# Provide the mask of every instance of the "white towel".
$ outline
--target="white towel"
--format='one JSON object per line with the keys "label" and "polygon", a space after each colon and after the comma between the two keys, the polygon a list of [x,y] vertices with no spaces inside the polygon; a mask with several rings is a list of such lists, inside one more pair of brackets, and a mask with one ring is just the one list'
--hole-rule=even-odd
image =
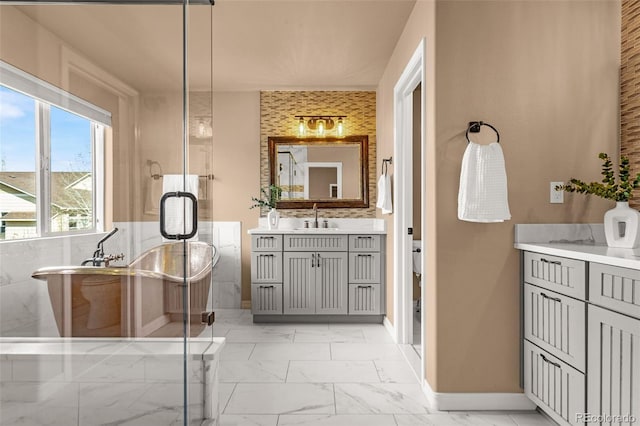
{"label": "white towel", "polygon": [[[168,234],[184,234],[188,232],[193,228],[192,219],[193,205],[191,201],[184,198],[178,198],[174,197],[167,200],[165,206],[165,229]],[[164,175],[163,180],[163,193],[180,191],[183,192],[189,192],[193,194],[197,197],[198,193],[198,175],[186,175],[186,188],[183,189],[183,175]],[[197,234],[189,240],[198,240]],[[163,237],[163,241],[167,241]]]}
{"label": "white towel", "polygon": [[163,191],[161,178],[155,179],[152,177],[147,177],[145,187],[145,198],[144,213],[150,215],[159,215],[159,206]]}
{"label": "white towel", "polygon": [[494,143],[487,145],[481,145],[471,142],[467,146],[463,156],[460,179],[458,199],[458,219],[473,222],[502,222],[511,218],[507,195],[507,178],[503,153],[499,143]]}
{"label": "white towel", "polygon": [[388,214],[392,213],[392,200],[391,189],[392,191],[391,182],[391,178],[389,174],[382,174],[378,181],[378,191],[377,202],[376,206],[382,210],[382,214]]}

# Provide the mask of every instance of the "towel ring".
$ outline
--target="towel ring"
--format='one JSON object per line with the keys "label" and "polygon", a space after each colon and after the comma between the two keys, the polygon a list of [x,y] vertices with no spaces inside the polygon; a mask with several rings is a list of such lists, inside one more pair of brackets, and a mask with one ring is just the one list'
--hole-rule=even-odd
{"label": "towel ring", "polygon": [[388,165],[391,164],[392,164],[392,157],[391,157],[387,159],[383,159],[382,171],[382,175],[383,174],[386,176],[388,172]]}
{"label": "towel ring", "polygon": [[465,136],[469,144],[470,143],[472,142],[469,137],[469,133],[479,133],[481,128],[481,126],[486,126],[491,128],[496,134],[497,138],[496,143],[500,143],[500,136],[498,131],[495,127],[488,123],[486,123],[482,121],[476,121],[472,122],[469,122],[468,128],[467,128]]}

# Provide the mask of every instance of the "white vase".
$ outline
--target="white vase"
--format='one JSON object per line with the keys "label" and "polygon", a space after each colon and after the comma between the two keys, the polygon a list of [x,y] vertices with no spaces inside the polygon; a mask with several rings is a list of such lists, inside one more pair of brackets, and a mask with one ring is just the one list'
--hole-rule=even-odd
{"label": "white vase", "polygon": [[640,244],[640,212],[630,207],[628,202],[616,202],[616,207],[606,212],[604,218],[604,222],[605,236],[609,247],[626,248],[637,248]]}
{"label": "white vase", "polygon": [[280,216],[279,212],[274,208],[272,208],[267,215],[268,229],[270,230],[277,229],[278,227]]}

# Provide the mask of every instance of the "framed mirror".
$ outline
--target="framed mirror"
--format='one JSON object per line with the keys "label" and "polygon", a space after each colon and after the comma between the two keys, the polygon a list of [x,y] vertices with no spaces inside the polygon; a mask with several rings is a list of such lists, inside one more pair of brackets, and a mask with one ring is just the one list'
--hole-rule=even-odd
{"label": "framed mirror", "polygon": [[349,136],[340,138],[316,138],[268,137],[270,177],[270,184],[279,186],[282,190],[282,196],[276,207],[281,209],[312,208],[314,203],[320,208],[365,208],[369,207],[368,180],[368,136]]}

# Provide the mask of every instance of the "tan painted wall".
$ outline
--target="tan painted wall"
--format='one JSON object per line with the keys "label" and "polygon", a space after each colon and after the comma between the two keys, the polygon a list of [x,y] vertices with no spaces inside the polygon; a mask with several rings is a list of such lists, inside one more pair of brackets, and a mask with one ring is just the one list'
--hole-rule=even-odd
{"label": "tan painted wall", "polygon": [[[610,203],[577,195],[567,195],[565,205],[548,204],[550,180],[566,180],[573,176],[591,180],[599,179],[598,151],[616,153],[618,149],[618,84],[620,25],[620,7],[619,2],[437,1],[434,28],[430,1],[418,1],[378,90],[378,128],[380,136],[379,152],[385,156],[392,148],[388,132],[391,127],[392,87],[422,34],[436,39],[427,42],[427,51],[435,45],[435,88],[427,78],[428,99],[435,93],[435,104],[427,105],[427,191],[424,202],[427,208],[427,302],[426,362],[428,383],[438,392],[520,392],[518,381],[518,284],[519,270],[518,253],[513,247],[513,224],[521,223],[600,222]],[[478,224],[457,220],[457,195],[461,157],[466,146],[465,133],[467,121],[486,120],[499,129],[506,160],[512,220],[501,224]],[[435,125],[435,139],[431,133],[430,122]],[[427,64],[427,73],[434,70]],[[432,116],[435,106],[436,122]]]}

